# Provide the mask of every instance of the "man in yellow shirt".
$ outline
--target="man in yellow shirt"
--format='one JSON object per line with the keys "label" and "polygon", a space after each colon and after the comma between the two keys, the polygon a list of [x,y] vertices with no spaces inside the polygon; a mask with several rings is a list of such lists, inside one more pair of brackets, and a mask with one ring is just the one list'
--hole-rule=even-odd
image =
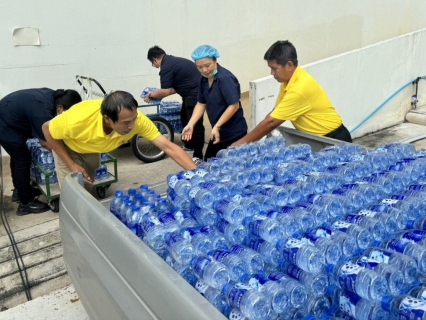
{"label": "man in yellow shirt", "polygon": [[81,172],[85,180],[86,189],[90,190],[95,177],[95,170],[100,166],[100,153],[109,152],[114,150],[137,134],[152,142],[156,146],[168,155],[185,170],[195,169],[196,165],[183,149],[162,136],[154,124],[137,109],[138,104],[131,94],[123,91],[115,91],[107,96],[102,100],[87,100],[77,104],[72,108],[44,124],[42,129],[48,143],[52,147],[60,186],[66,174],[73,172]]}
{"label": "man in yellow shirt", "polygon": [[342,122],[341,118],[332,105],[325,92],[320,86],[305,70],[298,66],[297,54],[294,46],[288,41],[276,41],[263,56],[271,70],[271,73],[277,81],[281,83],[279,95],[276,101],[275,108],[267,115],[265,119],[243,138],[233,144],[234,146],[250,142],[257,141],[287,120],[292,122],[296,129],[305,132],[316,135],[329,137],[348,142],[353,142],[349,132]]}

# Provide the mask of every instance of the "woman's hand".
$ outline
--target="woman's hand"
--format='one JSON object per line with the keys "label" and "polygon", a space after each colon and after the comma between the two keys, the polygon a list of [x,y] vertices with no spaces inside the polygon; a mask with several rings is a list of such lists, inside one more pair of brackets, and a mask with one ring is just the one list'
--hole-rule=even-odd
{"label": "woman's hand", "polygon": [[147,103],[149,103],[151,99],[151,93],[149,93],[144,97],[144,101]]}
{"label": "woman's hand", "polygon": [[93,182],[91,178],[85,170],[84,168],[75,163],[73,163],[69,168],[71,172],[81,172],[83,176],[83,179],[86,183],[93,184]]}
{"label": "woman's hand", "polygon": [[190,141],[192,139],[193,129],[194,129],[193,126],[188,124],[188,125],[183,128],[181,136],[181,139],[185,141]]}
{"label": "woman's hand", "polygon": [[216,144],[220,142],[220,128],[215,126],[212,128],[211,135],[211,139],[213,142],[213,144]]}

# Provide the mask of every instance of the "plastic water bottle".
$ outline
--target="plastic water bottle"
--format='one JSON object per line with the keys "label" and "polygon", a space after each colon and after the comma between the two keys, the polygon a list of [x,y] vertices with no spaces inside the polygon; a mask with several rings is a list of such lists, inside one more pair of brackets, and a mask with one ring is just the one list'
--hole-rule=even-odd
{"label": "plastic water bottle", "polygon": [[308,289],[309,295],[316,296],[323,296],[325,293],[325,289],[329,284],[329,282],[327,274],[321,272],[316,274],[305,271],[294,265],[287,262],[282,261],[280,264],[279,269],[283,271],[285,274],[298,281]]}
{"label": "plastic water bottle", "polygon": [[168,255],[165,260],[179,275],[191,285],[192,285],[194,288],[198,280],[191,266],[189,265],[183,265],[177,262],[172,258]]}
{"label": "plastic water bottle", "polygon": [[174,232],[172,233],[166,233],[164,237],[165,239],[165,244],[167,249],[172,257],[178,262],[184,265],[189,264],[195,255],[195,251],[190,241],[186,239],[178,232]]}
{"label": "plastic water bottle", "polygon": [[[316,225],[318,225],[316,217],[308,211],[301,207],[297,207],[297,208],[290,206],[284,206],[281,208],[281,212],[290,214],[296,217],[299,221],[300,226],[301,230],[306,230],[310,228],[312,228]],[[323,219],[321,222],[324,221]]]}
{"label": "plastic water bottle", "polygon": [[343,184],[340,189],[347,190],[355,190],[361,192],[367,204],[371,205],[373,204],[387,195],[382,189],[380,185],[374,183],[358,182],[357,183],[349,184]]}
{"label": "plastic water bottle", "polygon": [[356,214],[360,216],[368,217],[370,218],[381,222],[385,231],[385,235],[388,236],[393,234],[398,231],[403,230],[406,226],[407,220],[405,220],[405,225],[398,220],[398,218],[394,216],[384,213],[377,212],[370,210],[362,210],[356,213]]}
{"label": "plastic water bottle", "polygon": [[245,212],[244,208],[240,205],[234,202],[227,200],[221,200],[213,203],[213,207],[222,219],[234,224],[240,224],[245,217]]}
{"label": "plastic water bottle", "polygon": [[234,245],[228,250],[232,253],[237,254],[242,260],[246,262],[249,268],[250,273],[254,273],[262,271],[264,267],[264,263],[263,259],[261,255],[255,251],[245,246],[241,245]]}
{"label": "plastic water bottle", "polygon": [[162,223],[164,228],[166,232],[172,232],[177,231],[181,228],[180,224],[175,218],[172,212],[168,211],[163,211],[158,213],[158,218],[161,223]]}
{"label": "plastic water bottle", "polygon": [[418,270],[422,272],[426,272],[426,249],[424,246],[413,243],[407,240],[401,239],[391,239],[385,241],[381,243],[380,247],[391,250],[395,251],[408,256],[414,259],[417,264]]}
{"label": "plastic water bottle", "polygon": [[382,221],[369,217],[363,215],[349,214],[344,217],[344,221],[348,222],[349,223],[361,226],[368,229],[371,233],[372,237],[376,240],[380,241],[384,239],[387,234],[385,227],[385,225]]}
{"label": "plastic water bottle", "polygon": [[266,213],[266,216],[270,218],[275,219],[280,223],[284,231],[284,237],[288,237],[300,230],[302,227],[301,223],[296,214],[291,213],[279,211],[270,211]]}
{"label": "plastic water bottle", "polygon": [[388,286],[389,294],[393,295],[397,295],[402,293],[405,288],[404,283],[405,281],[404,276],[402,271],[397,269],[395,266],[383,263],[379,263],[375,260],[365,256],[359,256],[357,257],[352,257],[351,261],[361,266],[375,271],[381,275],[386,279]]}
{"label": "plastic water bottle", "polygon": [[[142,240],[146,243],[152,248],[157,250],[163,248],[165,244],[164,239],[164,227],[162,223],[158,219],[155,215],[151,214],[146,214],[148,215],[144,216],[142,222],[140,223],[140,227],[144,235]],[[174,259],[177,260],[179,259]]]}
{"label": "plastic water bottle", "polygon": [[248,273],[249,271],[248,265],[237,255],[225,250],[218,250],[209,253],[215,260],[225,265],[228,269],[231,280],[238,281],[244,275]]}
{"label": "plastic water bottle", "polygon": [[100,180],[107,180],[109,177],[108,169],[106,165],[105,164],[101,164],[100,169],[99,167],[100,171]]}
{"label": "plastic water bottle", "polygon": [[237,195],[232,196],[232,201],[237,203],[242,207],[245,209],[245,216],[246,216],[250,217],[260,212],[260,206],[258,202],[253,198],[252,197]]}
{"label": "plastic water bottle", "polygon": [[203,225],[213,225],[217,222],[218,217],[217,213],[214,210],[210,209],[196,207],[192,207],[190,211],[191,216],[200,224]]}
{"label": "plastic water bottle", "polygon": [[364,251],[364,255],[368,256],[370,258],[375,260],[380,263],[385,263],[390,264],[395,266],[404,272],[405,283],[410,284],[414,282],[417,276],[417,265],[414,259],[406,255],[390,250],[376,247],[372,247]]}
{"label": "plastic water bottle", "polygon": [[130,200],[129,200],[124,204],[124,208],[122,205],[121,210],[119,216],[119,218],[125,225],[127,217],[132,215],[132,207],[134,206],[134,202]]}
{"label": "plastic water bottle", "polygon": [[198,169],[202,169],[210,173],[211,175],[215,176],[219,176],[220,174],[220,168],[219,163],[215,162],[202,162],[198,167]]}
{"label": "plastic water bottle", "polygon": [[233,284],[229,283],[230,284],[226,284],[222,291],[227,299],[228,304],[233,307],[239,309],[243,315],[250,319],[268,319],[271,311],[269,302],[265,296],[265,295],[247,285],[241,283],[237,283]]}
{"label": "plastic water bottle", "polygon": [[278,221],[259,214],[256,214],[251,217],[244,218],[243,224],[252,235],[257,236],[267,241],[272,243],[276,243],[279,239],[284,238],[285,232]]}
{"label": "plastic water bottle", "polygon": [[126,224],[129,229],[135,234],[137,235],[137,225],[142,221],[143,217],[140,206],[133,206],[132,209],[132,213],[128,216],[126,218]]}
{"label": "plastic water bottle", "polygon": [[338,262],[342,257],[342,253],[340,245],[327,238],[321,237],[313,233],[305,233],[301,238],[302,241],[310,244],[314,246],[321,251],[324,252],[325,262],[329,264],[334,264]]}
{"label": "plastic water bottle", "polygon": [[325,194],[323,195],[313,194],[307,197],[307,202],[313,204],[323,207],[328,213],[328,217],[336,219],[338,218],[346,213],[351,213],[349,212],[350,208],[346,200],[342,197],[338,197],[335,195]]}
{"label": "plastic water bottle", "polygon": [[273,266],[278,266],[283,259],[281,253],[277,250],[275,245],[260,238],[254,237],[245,237],[244,244],[249,248],[254,250],[260,254],[265,262]]}
{"label": "plastic water bottle", "polygon": [[340,231],[331,229],[326,227],[319,227],[312,231],[316,235],[324,238],[328,238],[334,242],[339,244],[341,248],[342,256],[347,257],[352,255],[358,250],[358,246],[355,238],[352,236]]}
{"label": "plastic water bottle", "polygon": [[410,290],[408,294],[413,297],[417,298],[425,302],[426,302],[426,287],[424,286],[417,286]]}
{"label": "plastic water bottle", "polygon": [[225,265],[215,260],[209,256],[203,256],[199,257],[194,257],[190,262],[191,265],[197,277],[213,288],[221,290],[230,280],[229,272]]}
{"label": "plastic water bottle", "polygon": [[200,293],[218,310],[222,312],[225,312],[228,306],[225,296],[222,294],[221,290],[216,289],[211,287],[202,280],[198,280],[195,284],[195,289]]}
{"label": "plastic water bottle", "polygon": [[204,234],[209,238],[212,243],[213,249],[220,250],[228,250],[230,245],[228,241],[223,233],[219,232],[217,228],[213,226],[205,226],[201,227],[200,232]]}
{"label": "plastic water bottle", "polygon": [[114,195],[114,197],[111,202],[110,205],[110,212],[113,213],[114,216],[118,217],[118,212],[121,201],[121,197],[123,196],[123,191],[119,190],[117,190]]}
{"label": "plastic water bottle", "polygon": [[330,308],[331,304],[329,299],[325,296],[316,297],[314,296],[310,296],[307,301],[305,305],[305,307],[308,311],[310,314],[319,316],[324,314]]}
{"label": "plastic water bottle", "polygon": [[167,198],[173,206],[174,207],[183,210],[189,210],[191,206],[191,203],[188,198],[180,196],[179,196],[171,189],[169,190],[168,191]]}
{"label": "plastic water bottle", "polygon": [[339,314],[336,309],[338,308],[345,313],[343,319],[346,319],[347,314],[355,319],[376,320],[385,320],[389,319],[389,314],[383,309],[375,302],[364,299],[353,293],[343,290],[336,286],[329,286],[327,289],[327,295],[331,297],[332,302],[334,306],[328,313],[335,314]]}
{"label": "plastic water bottle", "polygon": [[204,255],[213,250],[213,246],[211,240],[203,233],[201,233],[201,228],[199,227],[191,227],[193,228],[189,228],[181,229],[181,233],[183,237],[184,238],[190,241],[194,250],[195,255],[199,256]]}
{"label": "plastic water bottle", "polygon": [[355,238],[357,242],[357,246],[362,249],[369,247],[373,242],[371,235],[369,230],[361,226],[353,224],[343,221],[336,221],[332,223],[325,223],[321,226],[332,230],[336,230],[341,231]]}
{"label": "plastic water bottle", "polygon": [[380,301],[388,292],[388,286],[385,278],[374,271],[363,267],[355,263],[349,261],[335,265],[328,265],[326,269],[331,278],[339,283],[339,286],[344,290],[354,293],[367,300]]}
{"label": "plastic water bottle", "polygon": [[366,205],[371,205],[375,202],[368,203],[363,194],[363,193],[356,191],[358,190],[345,189],[347,190],[341,189],[337,189],[332,191],[332,195],[333,194],[344,197],[349,202],[351,207],[351,211],[358,210],[359,210],[366,207]]}
{"label": "plastic water bottle", "polygon": [[206,189],[203,189],[199,187],[193,187],[189,192],[189,197],[194,204],[201,208],[211,208],[213,204],[215,198],[211,192]]}
{"label": "plastic water bottle", "polygon": [[184,197],[187,197],[192,186],[188,180],[181,178],[177,177],[179,176],[175,174],[171,175],[167,175],[167,183],[169,187],[175,191],[177,195]]}
{"label": "plastic water bottle", "polygon": [[193,218],[187,210],[174,210],[173,213],[173,215],[176,221],[178,221],[181,227],[193,227],[198,226],[198,224],[196,220],[194,219]]}
{"label": "plastic water bottle", "polygon": [[277,249],[283,253],[283,257],[286,261],[295,265],[305,271],[315,273],[319,272],[324,265],[325,262],[324,253],[318,250],[317,248],[298,239],[289,237],[289,238],[280,240],[277,244]]}
{"label": "plastic water bottle", "polygon": [[382,205],[374,205],[367,209],[369,210],[380,213],[384,213],[396,219],[398,229],[401,230],[405,229],[409,220],[409,216],[406,212],[396,208],[390,207],[391,206],[380,204]]}
{"label": "plastic water bottle", "polygon": [[385,297],[381,302],[382,308],[390,313],[389,319],[393,320],[402,319],[411,319],[422,320],[426,319],[426,306],[425,302],[419,299],[412,297],[408,295],[395,296],[397,297],[389,296]]}
{"label": "plastic water bottle", "polygon": [[409,221],[409,223],[407,223],[407,228],[410,229],[426,230],[426,217],[423,217],[418,219]]}
{"label": "plastic water bottle", "polygon": [[226,238],[230,243],[237,244],[241,244],[246,236],[247,236],[247,231],[245,227],[243,225],[239,224],[232,224],[225,220],[221,219],[219,219],[216,224],[216,226],[219,231],[224,234]]}
{"label": "plastic water bottle", "polygon": [[[248,186],[252,186],[257,184],[261,182],[262,177],[261,175],[261,171],[260,171],[262,167],[258,167],[260,168],[255,168],[247,169],[244,171],[247,177],[247,184]],[[266,179],[268,180],[269,178],[267,177]],[[267,174],[266,172],[265,174]]]}
{"label": "plastic water bottle", "polygon": [[[265,184],[270,183],[274,181],[274,172],[272,168],[273,167],[260,167],[257,169],[253,169],[258,171],[260,175],[260,183],[264,183]],[[250,183],[250,178],[249,181]]]}
{"label": "plastic water bottle", "polygon": [[259,212],[264,212],[262,213],[268,212],[272,210],[276,209],[276,207],[274,201],[268,197],[260,194],[254,194],[249,196],[254,199],[259,205]]}
{"label": "plastic water bottle", "polygon": [[149,189],[147,185],[143,184],[142,185],[141,184],[137,190],[138,193],[145,197],[146,196]]}
{"label": "plastic water bottle", "polygon": [[286,289],[289,300],[290,305],[295,308],[298,308],[304,305],[307,299],[307,295],[308,289],[297,281],[291,278],[287,275],[283,273],[278,271],[274,271],[266,274],[267,278],[271,280],[277,282],[281,285]]}
{"label": "plastic water bottle", "polygon": [[247,274],[241,277],[241,282],[264,294],[266,296],[273,311],[277,313],[284,313],[290,310],[291,306],[289,302],[288,292],[285,287],[277,282],[270,280],[266,275],[261,273],[255,274]]}
{"label": "plastic water bottle", "polygon": [[199,186],[211,192],[214,196],[214,200],[220,200],[229,197],[229,193],[225,185],[219,182],[213,181],[208,181],[210,182],[205,182],[200,184]]}

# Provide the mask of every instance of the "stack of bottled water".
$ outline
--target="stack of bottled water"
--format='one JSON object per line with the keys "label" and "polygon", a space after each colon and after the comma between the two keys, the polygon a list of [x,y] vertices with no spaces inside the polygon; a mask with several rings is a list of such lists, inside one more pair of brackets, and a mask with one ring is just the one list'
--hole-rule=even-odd
{"label": "stack of bottled water", "polygon": [[314,153],[307,144],[287,145],[282,137],[273,137],[258,142],[222,150],[213,158],[195,170],[180,172],[167,177],[168,192],[166,200],[144,185],[137,189],[129,189],[127,194],[118,190],[111,204],[111,212],[125,224],[221,312],[235,320],[236,314],[251,319],[426,319],[426,288],[422,286],[426,278],[426,205],[423,199],[426,194],[426,151],[417,152],[412,145],[392,143],[368,151],[356,144],[339,144]]}
{"label": "stack of bottled water", "polygon": [[159,115],[168,121],[172,126],[174,131],[177,132],[182,132],[182,128],[183,129],[181,120],[180,115],[182,105],[180,102],[176,101],[162,101],[160,105],[159,111]]}
{"label": "stack of bottled water", "polygon": [[[153,87],[146,87],[142,92],[140,96],[142,97],[140,98],[145,98],[150,93],[152,93],[158,91],[158,89]],[[160,104],[161,100],[162,99],[150,99],[149,105],[156,105]]]}
{"label": "stack of bottled water", "polygon": [[[38,167],[32,163],[31,165],[30,172],[31,176],[38,184],[42,185],[46,185],[46,178],[49,179],[49,184],[54,184],[58,182],[56,173],[55,169],[55,165],[53,155],[51,152],[41,146],[38,139],[34,138],[35,139],[27,139],[27,146],[30,151],[32,159],[40,166]],[[41,167],[43,171],[38,168]]]}
{"label": "stack of bottled water", "polygon": [[[99,168],[96,169],[95,173],[95,177],[94,181],[97,182],[101,182],[108,179],[109,178],[108,169],[106,165],[107,164],[102,163]],[[105,153],[101,153],[101,162],[107,160],[108,160],[108,155]]]}

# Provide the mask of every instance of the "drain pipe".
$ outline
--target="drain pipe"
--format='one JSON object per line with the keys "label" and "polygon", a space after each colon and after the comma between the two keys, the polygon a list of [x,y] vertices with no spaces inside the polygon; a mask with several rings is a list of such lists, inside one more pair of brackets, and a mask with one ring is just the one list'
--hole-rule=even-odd
{"label": "drain pipe", "polygon": [[421,76],[407,83],[400,88],[385,100],[363,120],[354,128],[349,132],[352,133],[355,131],[368,120],[378,111],[390,100],[396,95],[408,86],[414,84],[416,85],[416,91],[415,95],[412,96],[412,100],[411,103],[416,109],[417,101],[417,96],[418,82],[422,79],[426,80],[426,76]]}

